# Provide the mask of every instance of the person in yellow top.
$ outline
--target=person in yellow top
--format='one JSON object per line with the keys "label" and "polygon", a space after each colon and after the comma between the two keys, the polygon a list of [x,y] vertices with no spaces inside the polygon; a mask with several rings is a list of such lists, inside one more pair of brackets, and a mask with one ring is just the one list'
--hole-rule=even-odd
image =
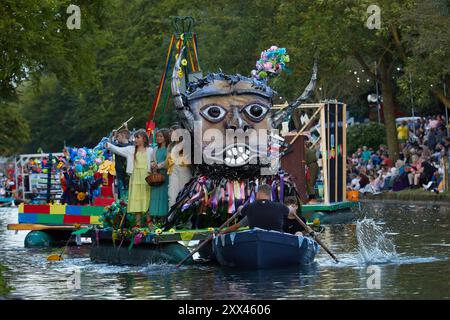
{"label": "person in yellow top", "polygon": [[400,143],[403,143],[407,141],[409,137],[409,129],[407,125],[406,121],[403,121],[399,127],[397,127],[397,136]]}

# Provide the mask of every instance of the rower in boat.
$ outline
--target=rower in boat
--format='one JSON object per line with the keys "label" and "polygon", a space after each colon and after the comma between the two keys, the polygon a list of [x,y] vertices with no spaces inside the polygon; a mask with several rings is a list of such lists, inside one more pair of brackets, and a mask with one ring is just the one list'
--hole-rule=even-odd
{"label": "rower in boat", "polygon": [[[294,235],[303,236],[303,232],[305,231],[304,227],[298,222],[295,215],[297,214],[298,208],[298,201],[296,197],[287,197],[285,200],[285,204],[289,209],[289,213],[284,222],[284,229],[283,229],[285,233],[289,233]],[[306,219],[300,215],[298,215],[301,220],[306,224]]]}
{"label": "rower in boat", "polygon": [[237,223],[222,231],[221,234],[233,232],[242,227],[258,228],[268,230],[273,230],[283,232],[283,228],[284,222],[288,215],[290,209],[285,205],[271,200],[272,190],[270,186],[266,184],[260,186],[256,195],[256,201],[238,209],[241,210],[241,215],[245,217]]}

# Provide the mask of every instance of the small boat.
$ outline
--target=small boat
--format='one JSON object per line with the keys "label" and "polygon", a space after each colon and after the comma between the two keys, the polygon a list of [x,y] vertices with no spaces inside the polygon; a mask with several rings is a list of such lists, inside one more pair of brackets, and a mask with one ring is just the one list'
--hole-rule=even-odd
{"label": "small boat", "polygon": [[286,233],[271,231],[256,228],[251,230],[235,232],[215,237],[213,241],[213,250],[217,260],[222,266],[258,269],[262,269],[300,265],[307,265],[313,263],[315,256],[319,250],[319,244],[309,237],[297,236]]}

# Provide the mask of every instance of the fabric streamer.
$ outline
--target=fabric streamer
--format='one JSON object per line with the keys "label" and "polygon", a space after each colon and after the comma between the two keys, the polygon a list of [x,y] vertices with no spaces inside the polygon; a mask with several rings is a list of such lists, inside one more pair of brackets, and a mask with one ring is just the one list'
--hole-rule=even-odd
{"label": "fabric streamer", "polygon": [[284,184],[285,186],[284,179],[284,173],[280,173],[279,178],[280,176],[280,193],[279,200],[282,204],[284,201]]}
{"label": "fabric streamer", "polygon": [[159,102],[164,85],[167,78],[168,73],[170,69],[170,65],[171,57],[173,53],[173,45],[175,40],[175,36],[173,35],[172,35],[168,51],[168,53],[166,57],[166,62],[164,71],[161,77],[155,98],[152,105],[147,124],[147,128],[146,129],[148,133],[149,129],[149,123],[152,121]]}
{"label": "fabric streamer", "polygon": [[272,201],[277,201],[278,197],[277,196],[277,188],[276,181],[273,181],[272,184]]}

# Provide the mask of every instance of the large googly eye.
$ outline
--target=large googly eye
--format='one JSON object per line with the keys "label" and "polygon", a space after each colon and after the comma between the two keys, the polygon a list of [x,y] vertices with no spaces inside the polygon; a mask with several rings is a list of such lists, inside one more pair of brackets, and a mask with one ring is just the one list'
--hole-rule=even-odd
{"label": "large googly eye", "polygon": [[266,115],[269,109],[267,106],[256,103],[252,103],[243,108],[244,111],[247,115],[252,121],[257,122],[261,121]]}
{"label": "large googly eye", "polygon": [[225,116],[227,112],[227,110],[221,106],[217,105],[211,105],[204,107],[200,112],[201,115],[207,120],[211,122],[218,122],[222,120]]}

